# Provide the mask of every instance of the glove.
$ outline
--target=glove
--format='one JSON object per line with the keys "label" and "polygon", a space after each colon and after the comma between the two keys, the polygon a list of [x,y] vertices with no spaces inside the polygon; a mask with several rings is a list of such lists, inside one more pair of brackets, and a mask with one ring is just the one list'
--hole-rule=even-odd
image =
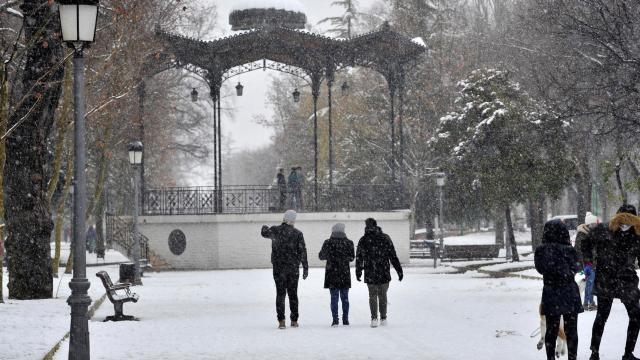
{"label": "glove", "polygon": [[403,279],[403,274],[404,273],[400,272],[398,274],[398,280],[400,283]]}
{"label": "glove", "polygon": [[308,276],[308,270],[306,267],[303,271],[303,276],[302,274],[303,281],[304,279],[305,281]]}
{"label": "glove", "polygon": [[361,275],[357,275],[356,278],[358,282],[361,282]]}
{"label": "glove", "polygon": [[584,270],[583,270],[586,277],[589,277],[592,273],[592,265],[591,263],[587,263],[584,267]]}

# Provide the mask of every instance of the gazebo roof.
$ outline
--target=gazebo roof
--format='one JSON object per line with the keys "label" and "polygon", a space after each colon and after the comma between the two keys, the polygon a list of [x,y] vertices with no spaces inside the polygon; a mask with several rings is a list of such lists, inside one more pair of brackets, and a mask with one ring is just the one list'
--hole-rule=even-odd
{"label": "gazebo roof", "polygon": [[169,33],[161,30],[157,30],[157,35],[166,42],[166,50],[174,55],[177,62],[181,64],[191,64],[204,70],[214,77],[220,77],[233,68],[264,59],[300,68],[309,74],[323,75],[340,67],[353,66],[362,66],[374,68],[385,75],[403,68],[408,63],[416,59],[427,49],[408,38],[392,30],[387,22],[382,27],[375,31],[349,40],[331,38],[308,32],[281,27],[266,27],[211,41],[203,41]]}

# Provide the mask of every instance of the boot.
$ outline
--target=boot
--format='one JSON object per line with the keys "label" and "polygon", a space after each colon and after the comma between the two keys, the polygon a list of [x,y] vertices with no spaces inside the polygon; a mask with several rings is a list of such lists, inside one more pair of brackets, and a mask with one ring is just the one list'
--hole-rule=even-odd
{"label": "boot", "polygon": [[348,326],[350,325],[349,322],[348,318],[343,318],[343,324],[344,326]]}
{"label": "boot", "polygon": [[382,318],[380,322],[380,326],[386,326],[387,324],[387,320],[386,318]]}
{"label": "boot", "polygon": [[372,319],[371,321],[371,325],[369,325],[373,328],[379,327],[378,326],[378,319]]}
{"label": "boot", "polygon": [[334,318],[331,325],[332,327],[336,327],[339,326],[339,320],[338,318]]}
{"label": "boot", "polygon": [[600,360],[599,354],[598,351],[592,351],[592,353],[589,359],[590,360]]}
{"label": "boot", "polygon": [[291,327],[295,328],[299,327],[299,325],[297,320],[292,320],[291,323]]}
{"label": "boot", "polygon": [[622,358],[622,360],[640,360],[631,353],[627,353],[629,354],[625,354]]}
{"label": "boot", "polygon": [[286,327],[285,320],[278,320],[278,329],[286,329]]}

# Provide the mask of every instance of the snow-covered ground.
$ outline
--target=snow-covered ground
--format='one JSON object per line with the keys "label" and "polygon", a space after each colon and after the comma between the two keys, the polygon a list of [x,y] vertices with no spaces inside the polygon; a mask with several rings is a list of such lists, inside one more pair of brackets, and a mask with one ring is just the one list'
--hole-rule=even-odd
{"label": "snow-covered ground", "polygon": [[[392,282],[389,294],[389,327],[370,329],[366,286],[356,282],[351,292],[351,327],[330,328],[329,292],[322,288],[323,269],[312,269],[308,280],[300,282],[300,328],[281,331],[275,328],[274,289],[270,270],[153,273],[144,279],[145,286],[134,288],[142,297],[138,304],[125,304],[125,312],[141,318],[139,322],[102,323],[102,319],[113,311],[107,302],[99,310],[90,325],[92,359],[134,358],[139,359],[336,359],[513,359],[515,355],[522,360],[544,358],[543,354],[535,349],[536,339],[529,337],[539,326],[537,311],[541,288],[541,282],[529,280],[476,278],[472,273],[461,275],[425,273],[422,268],[407,268],[403,283]],[[621,304],[615,304],[603,343],[602,352],[609,358],[620,358],[626,330],[626,314]],[[586,313],[580,317],[580,359],[586,360],[590,329],[595,313]],[[55,358],[65,360],[67,353],[66,342]]]}
{"label": "snow-covered ground", "polygon": [[[445,273],[453,268],[447,264],[434,270],[429,262],[425,265],[415,262],[405,268],[405,280],[399,284],[394,273],[389,294],[389,327],[370,329],[366,286],[353,280],[351,295],[351,327],[330,328],[329,292],[323,288],[324,269],[311,269],[309,279],[300,282],[300,329],[277,330],[274,305],[275,290],[270,270],[246,270],[145,273],[144,286],[132,289],[141,296],[138,303],[125,305],[125,313],[137,316],[141,321],[104,324],[103,319],[114,312],[108,299],[99,309],[90,323],[92,359],[273,359],[290,358],[310,360],[331,359],[473,359],[510,360],[516,356],[521,360],[543,359],[544,355],[535,348],[538,339],[530,336],[540,326],[537,311],[542,286],[541,281],[515,278],[495,279],[472,270],[464,274]],[[6,300],[6,270],[4,281],[6,304],[0,304],[0,317],[3,329],[0,333],[0,359],[40,359],[69,331],[70,309],[67,303],[69,274],[54,281],[61,284],[56,299],[32,301]],[[603,359],[621,358],[626,331],[627,316],[623,306],[616,300],[604,337],[602,348]],[[596,314],[591,312],[580,315],[580,360],[587,360],[590,329]],[[105,292],[94,273],[105,268],[117,280],[118,266],[95,266],[88,270],[91,297],[95,301]],[[55,359],[67,359],[68,343],[64,341]],[[498,265],[497,270],[507,270],[515,265]],[[535,270],[525,270],[522,274],[535,275]]]}
{"label": "snow-covered ground", "polygon": [[[86,256],[86,260],[88,265],[99,264],[106,264],[122,262],[128,262],[129,260],[123,255],[119,252],[108,248],[105,252],[105,259],[98,259],[96,253],[91,253],[87,252]],[[69,256],[70,250],[70,243],[61,242],[61,254],[60,258],[61,264],[65,264]],[[55,249],[55,244],[51,242],[51,255],[53,258]]]}

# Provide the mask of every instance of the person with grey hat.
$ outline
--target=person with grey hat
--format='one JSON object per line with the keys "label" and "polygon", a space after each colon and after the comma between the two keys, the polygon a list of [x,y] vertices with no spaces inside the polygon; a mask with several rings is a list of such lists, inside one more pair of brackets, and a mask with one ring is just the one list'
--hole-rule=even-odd
{"label": "person with grey hat", "polygon": [[[364,270],[364,280],[368,287],[371,316],[371,327],[383,326],[387,326],[387,293],[391,279],[390,270],[390,264],[392,264],[398,275],[398,281],[402,281],[403,277],[403,271],[392,241],[388,235],[382,232],[375,219],[369,218],[365,220],[365,233],[358,243],[356,255],[356,278],[360,282]],[[379,312],[380,318],[377,317]]]}
{"label": "person with grey hat", "polygon": [[319,255],[319,260],[326,260],[324,287],[330,290],[331,304],[331,309],[333,321],[331,327],[339,326],[338,302],[340,298],[342,304],[342,321],[344,326],[349,326],[349,300],[348,296],[351,285],[350,268],[350,263],[355,259],[354,242],[348,239],[345,232],[345,224],[341,223],[336,223],[332,228],[332,232],[330,238],[324,242]]}
{"label": "person with grey hat", "polygon": [[272,249],[271,260],[273,268],[273,275],[277,293],[276,298],[276,309],[279,329],[285,329],[285,299],[288,294],[289,299],[291,327],[298,327],[298,300],[297,291],[299,276],[299,268],[301,263],[303,267],[303,279],[307,279],[308,271],[307,253],[303,233],[294,227],[297,214],[294,210],[287,210],[284,215],[283,222],[281,225],[269,227],[264,225],[261,230],[261,235],[272,240]]}

